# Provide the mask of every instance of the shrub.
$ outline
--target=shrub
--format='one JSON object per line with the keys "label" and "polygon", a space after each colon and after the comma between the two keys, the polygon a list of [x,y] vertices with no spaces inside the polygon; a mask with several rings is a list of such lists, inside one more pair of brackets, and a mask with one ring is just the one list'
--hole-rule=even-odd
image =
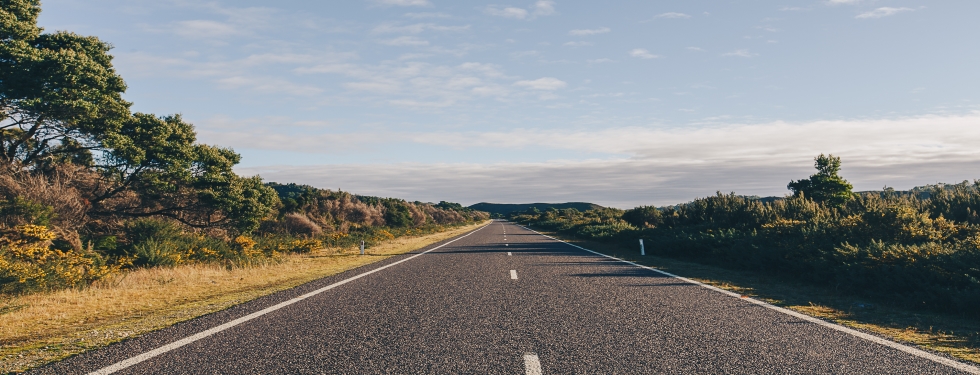
{"label": "shrub", "polygon": [[309,219],[306,215],[298,213],[289,213],[284,216],[283,221],[287,230],[289,233],[307,235],[316,235],[322,233],[322,228],[318,225]]}
{"label": "shrub", "polygon": [[651,227],[655,227],[662,223],[660,211],[656,208],[652,206],[641,206],[627,211],[623,213],[622,218],[625,221],[638,228]]}
{"label": "shrub", "polygon": [[117,273],[125,263],[121,262],[111,263],[94,251],[57,250],[52,248],[51,242],[56,236],[48,227],[28,224],[7,232],[0,239],[0,293],[21,293],[82,286]]}
{"label": "shrub", "polygon": [[179,245],[173,242],[154,238],[150,238],[133,246],[130,254],[133,258],[133,265],[145,267],[175,266],[187,261],[187,249],[182,251]]}

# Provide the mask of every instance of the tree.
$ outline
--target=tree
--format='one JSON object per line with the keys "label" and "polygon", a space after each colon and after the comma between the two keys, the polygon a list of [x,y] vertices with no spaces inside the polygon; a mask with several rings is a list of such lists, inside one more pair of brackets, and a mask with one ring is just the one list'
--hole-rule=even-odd
{"label": "tree", "polygon": [[150,114],[130,113],[130,104],[121,98],[127,86],[111,65],[110,45],[94,37],[85,37],[67,32],[44,34],[37,24],[40,7],[39,0],[0,0],[0,166],[7,170],[24,170],[39,174],[49,173],[67,164],[91,171],[76,183],[90,205],[89,215],[108,217],[136,217],[165,216],[195,227],[225,226],[243,231],[251,230],[280,203],[275,192],[256,178],[242,178],[231,170],[242,158],[232,150],[196,143],[195,129],[178,115],[160,117]]}
{"label": "tree", "polygon": [[630,224],[639,228],[644,228],[648,226],[655,227],[663,222],[662,221],[661,213],[655,206],[641,206],[625,211],[622,215],[622,219]]}
{"label": "tree", "polygon": [[274,189],[263,185],[260,178],[244,178],[235,174],[232,169],[242,158],[234,150],[196,143],[196,135],[192,125],[183,121],[180,115],[159,117],[148,114],[136,113],[125,122],[119,131],[107,136],[104,144],[107,150],[92,167],[103,177],[90,189],[92,209],[90,215],[136,217],[165,216],[193,227],[227,226],[245,232],[256,229],[260,219],[269,215],[280,203]]}
{"label": "tree", "polygon": [[809,178],[790,182],[787,187],[792,190],[795,196],[801,196],[809,198],[817,202],[825,203],[834,206],[840,206],[852,198],[852,185],[844,179],[838,175],[841,167],[841,159],[830,154],[826,156],[822,154],[814,159],[815,161],[814,165],[818,172]]}
{"label": "tree", "polygon": [[78,155],[100,147],[106,136],[118,131],[129,115],[130,103],[120,98],[126,87],[121,77],[116,74],[111,64],[112,57],[107,53],[111,46],[95,37],[85,37],[67,32],[44,34],[36,23],[41,8],[38,0],[0,0],[0,148],[0,162],[7,164],[16,163],[31,164],[63,154]]}
{"label": "tree", "polygon": [[384,209],[384,219],[386,224],[390,227],[410,227],[413,223],[410,211],[406,205],[399,201],[394,199],[385,199],[383,203]]}

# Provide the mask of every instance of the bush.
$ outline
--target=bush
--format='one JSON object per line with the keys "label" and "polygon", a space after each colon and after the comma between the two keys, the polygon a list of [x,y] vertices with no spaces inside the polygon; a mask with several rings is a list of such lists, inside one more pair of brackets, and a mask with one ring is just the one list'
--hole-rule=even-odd
{"label": "bush", "polygon": [[641,206],[627,211],[623,213],[622,218],[625,221],[638,228],[653,227],[660,225],[662,221],[660,212],[656,207],[650,206]]}
{"label": "bush", "polygon": [[27,224],[7,232],[0,239],[0,293],[19,293],[76,287],[85,285],[117,273],[125,263],[121,262],[111,264],[96,252],[90,251],[57,250],[52,248],[52,241],[56,236],[50,229],[44,226]]}
{"label": "bush", "polygon": [[183,230],[175,221],[157,218],[144,218],[126,222],[124,229],[126,240],[134,247],[151,240],[165,241],[175,239],[179,239],[183,234]]}
{"label": "bush", "polygon": [[323,231],[321,227],[309,219],[306,215],[298,213],[289,213],[284,216],[283,221],[288,232],[293,234],[314,235],[320,234]]}

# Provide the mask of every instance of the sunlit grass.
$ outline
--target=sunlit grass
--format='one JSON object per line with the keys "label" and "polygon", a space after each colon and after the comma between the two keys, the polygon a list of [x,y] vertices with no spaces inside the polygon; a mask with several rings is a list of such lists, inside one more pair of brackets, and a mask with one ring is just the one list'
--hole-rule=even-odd
{"label": "sunlit grass", "polygon": [[278,291],[414,250],[477,228],[485,222],[440,233],[414,237],[401,237],[386,241],[367,250],[370,256],[359,256],[357,248],[325,249],[310,253],[284,256],[280,263],[230,269],[214,264],[188,264],[175,267],[160,267],[135,270],[86,288],[0,298],[0,373],[21,370],[130,337],[166,327],[175,323],[213,312]]}

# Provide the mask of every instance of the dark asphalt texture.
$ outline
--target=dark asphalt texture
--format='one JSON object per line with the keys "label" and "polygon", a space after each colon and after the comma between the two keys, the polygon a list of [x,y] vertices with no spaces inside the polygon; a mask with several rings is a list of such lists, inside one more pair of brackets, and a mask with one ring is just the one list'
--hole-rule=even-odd
{"label": "dark asphalt texture", "polygon": [[[544,374],[635,374],[640,373],[715,374],[952,374],[958,370],[657,273],[591,254],[506,222],[495,222],[473,234],[437,250],[354,281],[117,372],[121,374],[525,374],[523,354],[537,353]],[[34,374],[85,374],[291,298],[410,256],[404,255],[326,278],[34,370]],[[511,279],[510,270],[517,270],[518,280]]]}

